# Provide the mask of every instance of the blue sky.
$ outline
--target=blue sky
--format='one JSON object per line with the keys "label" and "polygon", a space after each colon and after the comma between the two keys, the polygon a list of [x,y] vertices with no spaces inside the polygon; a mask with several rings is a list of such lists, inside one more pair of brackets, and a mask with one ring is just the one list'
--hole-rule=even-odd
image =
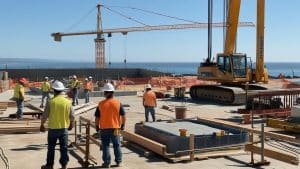
{"label": "blue sky", "polygon": [[[54,32],[64,31],[86,14],[100,2],[109,6],[128,6],[140,8],[158,12],[191,20],[202,22],[207,22],[207,0],[0,0],[0,57],[54,59],[91,62],[94,61],[94,36],[87,36],[65,37],[61,43],[54,42],[50,34]],[[122,62],[126,53],[128,62],[200,62],[207,57],[207,29],[197,30],[161,31],[150,32],[129,33],[126,37],[116,33],[111,39],[111,52],[110,57],[112,62]],[[300,19],[299,14],[300,1],[296,0],[266,0],[265,60],[269,62],[300,62],[298,53],[300,43],[299,36]],[[238,52],[246,53],[255,60],[255,28],[240,28],[238,35]],[[135,11],[129,9],[113,8],[127,15],[142,21],[149,25],[184,23],[184,22],[170,19]],[[122,18],[106,10],[103,10],[103,28],[109,28],[139,26],[140,25]],[[242,0],[240,21],[250,21],[255,22],[256,18],[256,0]],[[70,31],[96,30],[96,9],[80,24]],[[214,29],[213,42],[213,53],[222,52],[222,29]],[[222,21],[222,8],[223,0],[214,0],[214,21],[218,22]],[[107,57],[108,55],[108,42],[106,45]]]}

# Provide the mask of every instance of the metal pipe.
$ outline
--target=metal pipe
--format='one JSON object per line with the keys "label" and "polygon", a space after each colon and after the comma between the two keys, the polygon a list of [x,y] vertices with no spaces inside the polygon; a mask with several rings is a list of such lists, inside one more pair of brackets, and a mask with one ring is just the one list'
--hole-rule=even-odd
{"label": "metal pipe", "polygon": [[264,160],[264,144],[265,140],[264,127],[264,123],[262,123],[261,126],[261,161],[263,164]]}

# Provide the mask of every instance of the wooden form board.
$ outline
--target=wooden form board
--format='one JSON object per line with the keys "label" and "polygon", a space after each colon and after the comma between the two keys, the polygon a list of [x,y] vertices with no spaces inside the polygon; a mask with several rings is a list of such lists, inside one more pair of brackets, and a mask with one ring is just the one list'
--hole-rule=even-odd
{"label": "wooden form board", "polygon": [[94,109],[99,106],[96,104],[91,104],[89,105],[88,105],[84,107],[78,108],[80,109],[75,110],[74,114],[77,115],[81,114]]}
{"label": "wooden form board", "polygon": [[[264,148],[264,155],[267,157],[281,161],[292,164],[297,165],[299,164],[299,160],[297,156],[295,156],[285,153],[279,152],[269,149]],[[254,153],[257,154],[261,154],[261,148],[255,145],[249,144],[245,146],[245,151],[249,151]]]}
{"label": "wooden form board", "polygon": [[166,146],[164,145],[149,139],[134,133],[127,131],[122,131],[122,135],[124,139],[125,140],[136,143],[137,144],[141,146],[158,154],[158,155],[165,156],[166,154]]}
{"label": "wooden form board", "polygon": [[[214,124],[221,125],[228,127],[230,127],[243,130],[243,131],[252,132],[255,134],[261,134],[261,131],[258,129],[253,129],[250,127],[239,125],[235,123],[222,120],[209,118],[201,118],[197,117],[198,121],[202,121],[208,123]],[[265,136],[268,137],[276,139],[278,139],[294,143],[299,144],[300,144],[300,139],[296,139],[296,137],[272,132],[265,132]]]}

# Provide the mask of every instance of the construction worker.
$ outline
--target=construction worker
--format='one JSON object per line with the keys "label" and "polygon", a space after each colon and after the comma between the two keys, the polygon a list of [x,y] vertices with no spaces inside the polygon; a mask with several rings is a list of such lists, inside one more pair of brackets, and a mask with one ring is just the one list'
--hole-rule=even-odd
{"label": "construction worker", "polygon": [[45,77],[41,87],[42,94],[42,98],[40,108],[44,108],[44,100],[46,97],[46,101],[47,103],[50,98],[50,91],[51,87],[49,82],[48,79],[49,81],[48,77]]}
{"label": "construction worker", "polygon": [[151,113],[152,119],[154,123],[156,119],[155,116],[155,107],[157,106],[156,97],[155,93],[151,90],[152,88],[151,84],[147,84],[145,88],[146,88],[146,90],[143,96],[143,105],[145,109],[145,119],[147,123],[149,121],[148,116],[149,118],[149,113]]}
{"label": "construction worker", "polygon": [[88,103],[89,101],[89,95],[92,90],[93,90],[93,85],[92,78],[90,75],[89,77],[85,79],[84,86],[85,101],[85,103]]}
{"label": "construction worker", "polygon": [[26,83],[27,85],[27,80],[24,78],[20,78],[18,81],[18,82],[15,87],[14,90],[13,100],[15,100],[17,105],[17,109],[16,116],[18,119],[22,119],[23,115],[23,111],[25,95],[24,87]]}
{"label": "construction worker", "polygon": [[72,97],[73,100],[72,103],[73,106],[78,105],[78,97],[79,81],[77,80],[77,76],[75,75],[73,75],[71,83],[71,87],[73,99]]}
{"label": "construction worker", "polygon": [[61,157],[59,161],[63,169],[67,169],[67,164],[69,160],[67,148],[68,140],[68,130],[72,130],[73,126],[74,118],[74,111],[69,100],[64,97],[63,92],[65,88],[62,82],[58,81],[55,81],[52,86],[54,93],[54,97],[50,99],[46,105],[45,110],[42,116],[40,130],[41,132],[45,132],[45,128],[44,125],[48,118],[48,146],[47,159],[47,163],[40,168],[45,169],[53,169],[55,153],[55,148],[57,140],[59,140]]}
{"label": "construction worker", "polygon": [[104,92],[105,100],[101,101],[98,106],[95,113],[95,124],[98,124],[95,129],[99,132],[100,130],[100,135],[102,146],[103,153],[102,156],[103,163],[102,166],[104,168],[110,168],[111,158],[109,148],[110,143],[112,140],[115,158],[115,161],[118,167],[122,165],[122,154],[120,146],[120,130],[124,130],[126,120],[125,113],[124,109],[121,104],[118,100],[113,98],[114,88],[112,84],[106,83],[103,88]]}

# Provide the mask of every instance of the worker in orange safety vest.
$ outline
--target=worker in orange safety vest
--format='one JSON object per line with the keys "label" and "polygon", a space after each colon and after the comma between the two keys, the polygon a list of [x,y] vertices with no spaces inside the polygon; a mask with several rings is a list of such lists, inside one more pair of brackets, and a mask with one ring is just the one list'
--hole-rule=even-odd
{"label": "worker in orange safety vest", "polygon": [[155,93],[151,90],[152,88],[153,87],[149,84],[147,84],[145,88],[146,88],[146,90],[143,96],[143,105],[145,109],[145,119],[147,123],[149,121],[148,117],[149,119],[149,113],[151,113],[152,119],[154,123],[156,119],[155,116],[155,107],[157,106],[156,97]]}
{"label": "worker in orange safety vest", "polygon": [[103,168],[110,168],[111,158],[110,154],[109,149],[110,142],[112,142],[114,150],[115,157],[115,161],[118,167],[122,166],[122,154],[120,146],[120,130],[124,130],[126,120],[124,108],[122,106],[119,100],[113,98],[113,94],[115,89],[113,85],[109,83],[106,83],[103,88],[104,92],[105,99],[100,102],[96,110],[95,115],[95,124],[97,124],[96,129],[100,134],[101,141],[103,154],[102,155],[103,164],[102,165]]}
{"label": "worker in orange safety vest", "polygon": [[90,101],[89,96],[90,98],[90,93],[93,89],[93,83],[92,78],[90,75],[89,77],[85,79],[84,86],[85,103],[88,103]]}

